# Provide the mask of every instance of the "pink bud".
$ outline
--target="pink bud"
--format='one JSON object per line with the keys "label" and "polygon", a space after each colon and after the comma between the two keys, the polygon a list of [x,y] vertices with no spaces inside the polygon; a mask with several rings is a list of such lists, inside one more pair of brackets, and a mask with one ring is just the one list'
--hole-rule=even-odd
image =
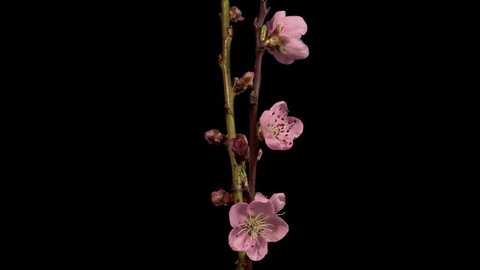
{"label": "pink bud", "polygon": [[246,136],[242,134],[237,134],[235,137],[230,140],[230,146],[235,155],[235,157],[239,162],[248,159],[249,154],[249,150],[248,141]]}
{"label": "pink bud", "polygon": [[230,21],[234,22],[234,23],[238,21],[243,21],[245,19],[242,15],[242,14],[241,10],[237,7],[235,6],[231,6],[229,10]]}
{"label": "pink bud", "polygon": [[225,137],[219,130],[215,129],[211,129],[211,130],[205,132],[204,136],[206,141],[210,144],[216,145],[220,145],[224,143],[225,139]]}
{"label": "pink bud", "polygon": [[220,189],[211,193],[211,200],[214,206],[228,205],[232,200],[233,199],[231,194],[220,188]]}

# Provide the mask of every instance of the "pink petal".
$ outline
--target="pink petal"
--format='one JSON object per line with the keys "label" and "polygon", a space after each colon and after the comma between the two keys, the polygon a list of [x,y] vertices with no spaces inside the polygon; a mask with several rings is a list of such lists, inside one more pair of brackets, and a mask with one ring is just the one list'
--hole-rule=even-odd
{"label": "pink petal", "polygon": [[287,16],[281,20],[284,26],[283,30],[281,34],[290,38],[295,38],[299,39],[302,35],[305,35],[308,29],[307,25],[303,18],[299,16]]}
{"label": "pink petal", "polygon": [[268,251],[267,241],[262,237],[258,237],[255,242],[253,247],[252,247],[246,251],[247,256],[253,261],[258,261],[264,258]]}
{"label": "pink petal", "polygon": [[238,203],[233,205],[230,209],[229,214],[230,224],[232,227],[236,227],[243,223],[246,219],[248,215],[247,210],[248,205],[249,204],[241,202],[243,203]]}
{"label": "pink petal", "polygon": [[228,238],[230,247],[235,251],[245,251],[250,248],[251,248],[251,238],[248,234],[246,230],[245,230],[240,227],[236,227],[231,230],[231,231]]}
{"label": "pink petal", "polygon": [[282,24],[283,21],[286,16],[286,12],[284,11],[279,11],[275,13],[271,20],[267,22],[267,27],[269,31],[269,33],[274,30],[277,26],[277,25]]}
{"label": "pink petal", "polygon": [[270,230],[266,230],[265,232],[266,232],[264,236],[269,242],[276,242],[280,240],[288,233],[289,229],[289,227],[287,223],[281,218],[275,215],[270,217],[266,220],[266,223],[271,224]]}
{"label": "pink petal", "polygon": [[285,200],[285,194],[283,193],[276,193],[271,196],[270,200],[272,203],[274,207],[274,211],[277,212],[278,212],[283,209],[286,203]]}
{"label": "pink petal", "polygon": [[289,145],[284,142],[280,141],[277,139],[273,137],[271,138],[265,138],[265,142],[268,147],[273,150],[289,150],[292,146]]}
{"label": "pink petal", "polygon": [[286,54],[284,55],[279,52],[275,49],[267,48],[270,53],[274,56],[277,61],[283,64],[288,65],[293,63],[295,59],[291,56]]}
{"label": "pink petal", "polygon": [[267,130],[265,130],[264,132],[263,127],[267,128],[266,127],[269,123],[269,122],[272,117],[272,113],[268,110],[267,110],[263,112],[260,118],[260,124],[262,128],[262,132],[265,137],[265,132],[269,131]]}
{"label": "pink petal", "polygon": [[288,112],[288,107],[286,102],[284,101],[279,101],[273,105],[269,111],[275,115],[280,116],[280,118],[283,114],[287,114]]}
{"label": "pink petal", "polygon": [[290,132],[291,136],[293,136],[294,139],[299,137],[302,133],[304,128],[303,122],[299,119],[295,117],[288,117],[287,122],[288,120],[288,124],[292,124]]}
{"label": "pink petal", "polygon": [[293,38],[291,39],[290,39],[288,43],[284,45],[284,48],[286,52],[286,55],[285,55],[288,59],[293,58],[296,60],[300,59],[304,59],[308,57],[309,55],[309,50],[308,46],[304,44],[302,40]]}
{"label": "pink petal", "polygon": [[258,192],[257,192],[255,196],[254,201],[267,202],[268,202],[268,200],[262,193]]}
{"label": "pink petal", "polygon": [[267,202],[254,201],[249,204],[247,210],[250,215],[255,216],[267,217],[268,216],[275,215],[273,204],[268,200],[267,201]]}
{"label": "pink petal", "polygon": [[293,141],[290,139],[285,139],[281,141],[280,140],[276,140],[279,142],[275,145],[277,145],[277,149],[271,149],[274,150],[285,151],[291,149],[293,145]]}

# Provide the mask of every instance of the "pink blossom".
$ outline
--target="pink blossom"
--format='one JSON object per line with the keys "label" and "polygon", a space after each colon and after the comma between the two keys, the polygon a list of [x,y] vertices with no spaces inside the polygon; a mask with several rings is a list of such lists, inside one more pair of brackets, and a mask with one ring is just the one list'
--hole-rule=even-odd
{"label": "pink blossom", "polygon": [[293,140],[300,136],[303,131],[303,124],[301,120],[295,117],[288,117],[288,108],[286,102],[281,101],[274,104],[271,109],[263,112],[260,118],[261,131],[267,146],[273,150],[289,150],[293,145]]}
{"label": "pink blossom", "polygon": [[307,25],[303,18],[299,16],[286,16],[286,11],[277,11],[273,17],[267,24],[268,35],[265,44],[269,52],[282,64],[290,64],[294,62],[294,60],[304,59],[308,57],[309,53],[309,49],[303,42],[300,37],[307,32]]}
{"label": "pink blossom", "polygon": [[214,191],[211,194],[211,199],[212,203],[216,206],[227,205],[232,201],[232,195],[222,189],[218,189],[220,190]]}
{"label": "pink blossom", "polygon": [[255,200],[249,204],[245,203],[238,203],[232,206],[229,213],[230,223],[233,228],[229,235],[229,246],[235,251],[244,251],[251,260],[258,261],[264,258],[268,251],[267,242],[276,242],[282,239],[287,233],[289,229],[288,224],[281,218],[275,214],[275,207],[271,200],[265,199],[259,200]]}

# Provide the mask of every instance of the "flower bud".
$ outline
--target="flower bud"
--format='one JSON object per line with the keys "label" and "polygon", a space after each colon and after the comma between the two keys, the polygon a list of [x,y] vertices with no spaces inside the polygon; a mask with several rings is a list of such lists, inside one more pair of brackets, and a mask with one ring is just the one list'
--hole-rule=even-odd
{"label": "flower bud", "polygon": [[243,21],[245,19],[242,15],[242,14],[241,10],[237,7],[235,6],[231,6],[229,10],[230,21],[234,23],[236,23],[238,21]]}
{"label": "flower bud", "polygon": [[220,145],[224,143],[225,139],[225,135],[222,134],[219,130],[215,129],[211,129],[211,130],[205,132],[204,136],[206,141],[210,144],[216,145]]}
{"label": "flower bud", "polygon": [[228,205],[232,200],[233,198],[231,194],[220,188],[220,189],[211,193],[211,200],[214,206]]}
{"label": "flower bud", "polygon": [[235,137],[230,140],[230,146],[235,155],[236,160],[239,162],[246,160],[249,156],[249,148],[248,141],[246,136],[242,134],[237,134]]}
{"label": "flower bud", "polygon": [[250,89],[254,87],[253,86],[254,72],[248,71],[250,72],[246,72],[241,78],[234,78],[233,86],[237,94],[241,93],[250,88]]}

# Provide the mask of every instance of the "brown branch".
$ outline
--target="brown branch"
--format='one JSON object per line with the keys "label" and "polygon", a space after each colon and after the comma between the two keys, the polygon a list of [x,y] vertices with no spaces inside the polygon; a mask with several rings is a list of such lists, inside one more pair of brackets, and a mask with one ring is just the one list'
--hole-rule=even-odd
{"label": "brown branch", "polygon": [[257,125],[258,103],[261,80],[261,75],[262,61],[265,50],[261,36],[262,29],[266,16],[268,13],[267,4],[267,0],[260,0],[259,14],[254,23],[256,40],[255,74],[253,84],[253,89],[250,95],[250,132],[249,136],[250,144],[249,173],[249,183],[250,201],[254,199],[255,195],[256,176],[257,164],[257,159],[259,148],[259,144],[257,132]]}

